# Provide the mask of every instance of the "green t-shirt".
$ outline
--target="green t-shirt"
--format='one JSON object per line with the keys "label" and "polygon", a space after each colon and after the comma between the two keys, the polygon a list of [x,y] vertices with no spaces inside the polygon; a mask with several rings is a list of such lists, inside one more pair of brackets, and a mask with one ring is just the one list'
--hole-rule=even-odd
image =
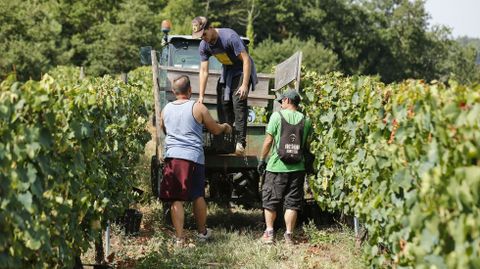
{"label": "green t-shirt", "polygon": [[[274,140],[272,147],[270,151],[270,157],[267,166],[266,170],[272,172],[286,172],[301,171],[305,170],[304,164],[304,160],[298,163],[292,164],[286,164],[281,161],[277,153],[277,150],[279,145],[281,126],[281,117],[278,112],[274,112],[271,116],[266,130],[267,133],[273,136]],[[303,114],[297,111],[289,110],[285,109],[280,112],[289,124],[296,124],[300,122],[304,116]],[[311,121],[307,118],[304,124],[304,129],[302,141],[302,144],[305,145],[305,142],[310,134],[311,130]]]}

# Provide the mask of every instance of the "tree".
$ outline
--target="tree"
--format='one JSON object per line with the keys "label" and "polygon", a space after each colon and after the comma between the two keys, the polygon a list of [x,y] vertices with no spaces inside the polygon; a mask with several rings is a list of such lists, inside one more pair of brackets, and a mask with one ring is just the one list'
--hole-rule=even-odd
{"label": "tree", "polygon": [[451,41],[448,60],[445,64],[445,78],[451,78],[463,84],[471,84],[480,83],[480,65],[475,62],[478,58],[478,51],[472,46],[464,46],[459,43],[455,41]]}
{"label": "tree", "polygon": [[248,2],[247,9],[245,10],[247,17],[246,15],[246,20],[241,20],[246,26],[246,31],[245,35],[250,41],[249,48],[250,46],[250,51],[252,51],[254,47],[255,43],[254,22],[259,16],[260,14],[258,6],[262,4],[257,2],[256,0],[252,0],[248,1]]}
{"label": "tree", "polygon": [[[89,74],[96,75],[129,71],[139,65],[137,48],[147,45],[158,47],[161,38],[160,25],[162,19],[171,19],[173,27],[172,34],[191,34],[191,20],[196,16],[203,15],[208,17],[214,27],[228,27],[250,38],[252,46],[266,40],[257,56],[262,68],[268,68],[274,61],[292,52],[289,42],[306,45],[305,51],[317,51],[327,61],[325,69],[320,62],[313,63],[314,57],[308,57],[309,65],[322,70],[336,69],[346,74],[379,75],[384,82],[400,81],[407,78],[438,79],[445,80],[454,75],[462,81],[474,81],[475,67],[471,62],[475,59],[475,51],[458,46],[452,40],[449,30],[444,27],[429,28],[428,15],[421,0],[235,0],[178,1],[174,0],[124,0],[120,1],[100,0],[87,0],[83,1],[65,0],[26,1],[12,0],[0,2],[0,49],[2,53],[0,60],[0,79],[15,68],[19,79],[37,78],[55,66],[68,64],[86,67]],[[266,48],[267,44],[275,47],[276,55],[272,55]],[[295,36],[298,40],[285,42]],[[264,55],[270,55],[268,60]]]}
{"label": "tree", "polygon": [[[108,68],[97,68],[96,66],[90,66],[91,62],[89,53],[101,52],[101,45],[98,44],[98,41],[110,38],[104,34],[102,24],[116,23],[116,19],[115,14],[120,10],[120,2],[116,1],[100,0],[101,1],[91,0],[84,1],[62,0],[59,3],[59,10],[58,19],[62,26],[61,37],[67,48],[72,53],[70,63],[77,66],[88,65],[88,72],[93,75],[98,75],[108,73]],[[97,70],[102,69],[101,73]]]}
{"label": "tree", "polygon": [[[0,50],[3,54],[0,58],[0,79],[4,79],[9,72],[16,71],[18,80],[25,80],[31,78],[37,79],[52,67],[59,63],[59,56],[66,53],[64,43],[58,38],[62,28],[55,16],[56,6],[48,2],[37,3],[14,0],[11,1],[0,1],[0,32]],[[67,55],[65,60],[69,60]]]}
{"label": "tree", "polygon": [[285,40],[280,43],[275,42],[271,39],[265,40],[258,45],[252,53],[257,69],[261,72],[271,72],[272,67],[288,58],[297,51],[301,50],[303,53],[303,57],[302,64],[308,68],[316,71],[319,73],[325,73],[337,70],[339,65],[337,57],[333,51],[325,48],[322,44],[318,43],[312,38],[307,41],[302,41],[296,37],[292,37]]}
{"label": "tree", "polygon": [[0,17],[0,49],[4,52],[0,60],[0,78],[4,77],[15,68],[19,79],[38,78],[55,66],[68,64],[87,67],[87,72],[92,75],[101,75],[109,73],[125,72],[139,65],[138,54],[138,48],[143,45],[156,45],[160,43],[161,34],[160,32],[161,12],[167,5],[166,1],[140,0],[119,1],[97,0],[89,0],[80,2],[71,0],[19,1],[14,0],[0,2],[0,13],[5,15]]}
{"label": "tree", "polygon": [[456,41],[463,47],[470,47],[474,49],[476,53],[477,57],[476,58],[476,62],[479,66],[480,64],[480,38],[472,38],[465,36],[461,37],[458,37]]}
{"label": "tree", "polygon": [[159,46],[162,38],[160,13],[155,13],[147,4],[144,0],[128,1],[120,5],[118,10],[115,15],[115,19],[111,21],[106,21],[91,30],[98,37],[91,43],[85,46],[86,57],[84,64],[90,67],[88,73],[101,74],[127,72],[140,65],[139,50],[140,46],[152,45],[154,48]]}
{"label": "tree", "polygon": [[196,14],[197,11],[202,9],[201,4],[197,1],[191,0],[179,1],[173,0],[169,0],[167,5],[163,10],[163,18],[171,20],[173,26],[172,29],[172,33],[176,34],[180,34],[191,35],[192,29],[191,23],[193,18],[197,16],[204,15],[202,14]]}

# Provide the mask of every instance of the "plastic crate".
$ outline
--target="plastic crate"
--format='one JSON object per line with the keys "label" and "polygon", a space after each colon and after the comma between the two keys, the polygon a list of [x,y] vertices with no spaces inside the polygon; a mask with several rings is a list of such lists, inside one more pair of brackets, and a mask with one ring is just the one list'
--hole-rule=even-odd
{"label": "plastic crate", "polygon": [[231,134],[226,134],[214,135],[205,130],[204,131],[204,149],[205,153],[223,154],[227,154],[235,152],[236,141],[235,132],[234,130]]}
{"label": "plastic crate", "polygon": [[143,215],[141,212],[135,209],[126,209],[123,216],[119,217],[115,220],[115,223],[117,223],[121,225],[124,230],[126,234],[138,234],[140,230],[140,226]]}

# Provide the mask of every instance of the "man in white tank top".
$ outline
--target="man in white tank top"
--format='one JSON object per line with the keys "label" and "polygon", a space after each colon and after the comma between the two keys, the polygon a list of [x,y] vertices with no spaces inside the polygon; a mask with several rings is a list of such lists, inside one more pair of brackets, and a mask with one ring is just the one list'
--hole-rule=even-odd
{"label": "man in white tank top", "polygon": [[164,201],[171,202],[171,217],[176,233],[176,245],[183,245],[185,241],[183,229],[184,223],[184,209],[183,202],[188,201],[193,201],[193,211],[197,226],[197,238],[202,241],[209,239],[211,235],[211,230],[206,228],[207,206],[204,198],[205,176],[205,171],[203,147],[203,125],[211,134],[232,133],[232,128],[228,123],[218,124],[211,116],[207,108],[204,104],[189,100],[192,92],[188,76],[183,75],[174,79],[172,92],[177,96],[175,101],[167,104],[161,114],[160,125],[165,134],[164,168],[162,173],[163,177],[160,189],[160,198]]}

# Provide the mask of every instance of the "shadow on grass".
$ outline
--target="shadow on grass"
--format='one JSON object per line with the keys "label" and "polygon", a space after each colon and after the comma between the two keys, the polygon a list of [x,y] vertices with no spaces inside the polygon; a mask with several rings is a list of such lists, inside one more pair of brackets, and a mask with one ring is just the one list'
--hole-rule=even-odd
{"label": "shadow on grass", "polygon": [[[236,208],[231,208],[213,203],[209,203],[209,210],[207,219],[207,223],[208,227],[215,229],[224,229],[230,232],[233,231],[237,232],[241,232],[245,230],[262,230],[264,227],[264,220],[262,210],[258,209],[252,209],[248,210]],[[188,221],[186,224],[186,229],[195,229],[195,223],[193,217],[190,216]]]}
{"label": "shadow on grass", "polygon": [[[245,230],[262,231],[265,229],[265,222],[263,213],[263,209],[245,209],[241,207],[230,207],[224,204],[219,204],[210,202],[208,212],[207,223],[208,227],[215,229],[223,228],[230,232],[234,231],[241,232]],[[302,211],[298,213],[297,228],[301,228],[305,223],[313,222],[318,228],[331,227],[338,227],[343,225],[341,223],[346,221],[339,212],[328,212],[320,209],[316,203],[306,203]],[[196,228],[194,219],[191,213],[191,207],[187,205],[186,210],[186,219],[185,228],[194,230]],[[277,217],[275,225],[276,229],[284,229],[283,213],[277,212]],[[346,225],[353,227],[353,223],[351,226],[347,220]]]}
{"label": "shadow on grass", "polygon": [[196,262],[194,258],[188,255],[182,254],[180,253],[163,255],[159,253],[152,253],[143,259],[139,260],[134,268],[142,269],[157,268],[166,268],[170,269],[177,268],[201,268]]}
{"label": "shadow on grass", "polygon": [[[192,212],[191,203],[186,205],[185,210],[188,247],[175,248],[171,239],[172,226],[164,223],[161,218],[153,220],[152,225],[160,225],[154,229],[163,235],[149,245],[161,244],[161,246],[153,248],[146,247],[144,256],[125,261],[119,268],[366,268],[359,265],[359,257],[354,250],[354,243],[352,239],[352,231],[343,227],[338,223],[332,225],[332,218],[336,219],[335,214],[327,215],[321,212],[319,218],[317,208],[311,208],[312,212],[306,212],[318,216],[317,222],[309,220],[307,224],[297,226],[296,239],[297,245],[291,249],[286,249],[279,244],[266,248],[261,243],[259,239],[264,228],[263,214],[261,209],[255,209],[247,210],[240,207],[229,207],[209,202],[208,226],[214,230],[212,241],[205,243],[195,242],[196,227]],[[162,212],[161,204],[155,204],[154,216]],[[280,243],[283,239],[283,231],[279,231],[277,239]],[[326,264],[322,267],[315,267],[319,264]],[[318,229],[319,223],[322,228]],[[291,256],[290,252],[296,255]]]}
{"label": "shadow on grass", "polygon": [[157,252],[152,252],[144,258],[137,260],[134,268],[216,268],[231,268],[231,265],[236,263],[239,258],[234,255],[228,255],[229,251],[224,248],[231,248],[232,242],[232,235],[224,231],[215,234],[213,241],[202,243],[196,242],[190,243],[195,246],[180,248],[174,248],[170,246],[168,250]]}

